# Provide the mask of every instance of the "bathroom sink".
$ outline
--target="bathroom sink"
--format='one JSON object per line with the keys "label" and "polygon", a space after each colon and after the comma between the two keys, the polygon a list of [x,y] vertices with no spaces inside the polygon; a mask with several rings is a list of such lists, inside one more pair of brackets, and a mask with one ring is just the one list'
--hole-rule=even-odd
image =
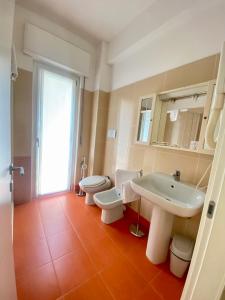
{"label": "bathroom sink", "polygon": [[182,182],[175,181],[173,177],[162,173],[154,173],[138,178],[132,180],[131,185],[134,191],[148,200],[154,204],[159,206],[166,211],[178,216],[183,217],[191,217],[197,214],[201,211],[204,201],[205,195],[202,191],[196,190],[194,186],[189,185]]}
{"label": "bathroom sink", "polygon": [[147,246],[146,255],[151,262],[155,264],[159,264],[165,262],[167,258],[172,231],[174,215],[182,217],[191,217],[199,213],[202,209],[205,197],[205,193],[196,189],[194,186],[177,181],[171,176],[161,173],[152,173],[140,178],[132,179],[131,186],[134,191],[145,198],[153,204],[152,214],[150,222],[150,226]]}

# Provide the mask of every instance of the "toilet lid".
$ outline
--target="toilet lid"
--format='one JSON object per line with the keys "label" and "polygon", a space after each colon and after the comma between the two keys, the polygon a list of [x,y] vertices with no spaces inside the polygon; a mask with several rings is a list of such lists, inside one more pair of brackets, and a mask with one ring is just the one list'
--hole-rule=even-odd
{"label": "toilet lid", "polygon": [[85,186],[88,187],[94,187],[99,186],[105,183],[106,182],[106,178],[103,176],[90,176],[88,177],[87,177],[81,180],[80,184],[85,187]]}

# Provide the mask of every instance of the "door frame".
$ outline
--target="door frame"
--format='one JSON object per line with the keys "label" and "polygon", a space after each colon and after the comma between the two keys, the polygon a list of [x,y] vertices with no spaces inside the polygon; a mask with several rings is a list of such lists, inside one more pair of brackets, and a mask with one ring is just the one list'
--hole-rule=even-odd
{"label": "door frame", "polygon": [[[73,99],[74,97],[73,106],[74,114],[71,126],[72,126],[72,139],[71,160],[70,164],[71,164],[70,172],[71,176],[70,185],[70,189],[72,188],[74,181],[75,171],[76,173],[75,167],[78,156],[78,148],[77,144],[78,140],[77,137],[79,134],[79,117],[80,103],[79,99],[80,91],[79,93],[80,85],[80,79],[77,74],[49,63],[43,62],[45,61],[36,60],[34,61],[33,82],[33,92],[32,127],[32,155],[31,159],[32,169],[32,198],[38,198],[38,182],[37,177],[39,173],[39,154],[38,145],[40,141],[39,136],[40,132],[41,114],[41,96],[39,88],[41,84],[41,68],[51,72],[70,78],[74,80],[74,88]],[[52,194],[42,196],[47,196]]]}
{"label": "door frame", "polygon": [[12,119],[11,110],[12,99],[11,78],[11,56],[15,8],[15,0],[4,0],[0,2],[0,40],[1,38],[0,47],[0,80],[1,84],[0,95],[0,298],[6,300],[16,300],[17,296],[15,274],[14,258],[13,253],[13,209],[12,194],[10,191],[10,186],[12,183],[12,178],[9,171],[9,166],[12,161],[12,148],[11,141],[12,137],[11,126],[11,117]]}
{"label": "door frame", "polygon": [[[219,300],[223,292],[225,283],[225,241],[224,237],[225,219],[225,158],[224,154],[225,144],[225,105],[221,113],[220,128],[214,157],[206,196],[197,238],[192,260],[181,299],[184,300],[197,300],[201,299],[208,300]],[[220,57],[219,69],[217,79],[217,92],[220,97],[223,96],[223,106],[225,99],[225,47],[223,47]],[[214,212],[211,217],[207,216],[210,201],[214,201]]]}
{"label": "door frame", "polygon": [[[225,242],[221,240],[225,226],[225,176],[225,159],[224,155],[225,143],[225,136],[224,132],[225,126],[225,110],[224,108],[219,138],[214,159],[204,206],[195,248],[190,268],[182,296],[181,300],[197,300],[201,299],[208,300],[219,300],[224,288],[225,280]],[[207,216],[208,205],[211,200],[216,202],[213,219],[209,219]]]}

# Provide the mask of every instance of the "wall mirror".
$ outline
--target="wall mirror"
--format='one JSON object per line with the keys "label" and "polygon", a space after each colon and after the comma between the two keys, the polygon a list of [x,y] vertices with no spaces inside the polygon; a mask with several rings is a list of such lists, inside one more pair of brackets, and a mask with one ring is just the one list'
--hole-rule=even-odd
{"label": "wall mirror", "polygon": [[204,136],[209,114],[213,92],[213,84],[210,82],[198,85],[197,85],[162,93],[158,95],[158,125],[154,143],[160,146],[177,148],[192,151],[207,152],[204,146]]}
{"label": "wall mirror", "polygon": [[150,144],[152,125],[152,121],[154,110],[156,95],[154,95],[156,94],[140,98],[139,103],[137,129],[136,138],[136,142],[140,144]]}

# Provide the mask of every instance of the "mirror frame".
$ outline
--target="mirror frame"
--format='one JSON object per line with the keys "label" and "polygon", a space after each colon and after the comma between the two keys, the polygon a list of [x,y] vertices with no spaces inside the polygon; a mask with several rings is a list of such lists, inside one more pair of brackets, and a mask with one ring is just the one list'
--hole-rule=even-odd
{"label": "mirror frame", "polygon": [[[155,93],[147,95],[143,96],[142,96],[137,100],[139,101],[138,108],[138,112],[136,125],[135,138],[135,144],[144,145],[150,145],[151,141],[152,134],[153,130],[154,117],[155,113],[155,106],[157,94]],[[151,109],[152,111],[152,115],[150,121],[150,125],[148,133],[148,137],[147,142],[143,142],[138,140],[139,123],[140,121],[140,114],[142,102],[145,99],[150,99],[148,98],[152,99],[152,105]]]}
{"label": "mirror frame", "polygon": [[[204,149],[205,135],[206,128],[209,117],[211,106],[213,94],[213,90],[215,85],[215,80],[210,80],[212,81],[205,82],[198,84],[188,86],[163,92],[158,94],[155,104],[155,108],[153,118],[153,128],[151,142],[151,146],[158,147],[168,149],[201,153],[206,154],[214,154],[214,150],[210,150]],[[202,92],[203,90],[206,94],[206,100],[203,115],[198,146],[196,150],[187,148],[168,146],[170,145],[161,145],[158,142],[158,136],[160,132],[160,121],[161,113],[162,109],[163,99],[172,98],[176,96],[186,95],[191,94],[191,92],[195,93],[198,92]]]}

